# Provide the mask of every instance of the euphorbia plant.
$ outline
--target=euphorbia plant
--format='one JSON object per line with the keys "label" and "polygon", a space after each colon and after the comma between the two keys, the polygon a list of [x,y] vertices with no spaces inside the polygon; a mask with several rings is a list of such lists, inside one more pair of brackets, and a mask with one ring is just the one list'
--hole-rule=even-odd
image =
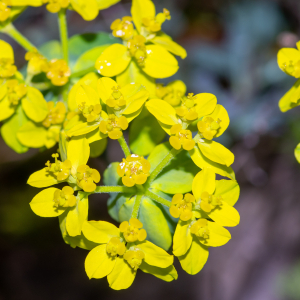
{"label": "euphorbia plant", "polygon": [[[0,40],[0,120],[4,121],[0,132],[7,144],[19,154],[31,148],[54,148],[53,158],[28,178],[28,185],[42,189],[29,204],[34,213],[42,217],[58,217],[63,239],[70,246],[90,250],[85,261],[85,269],[89,278],[100,278],[107,277],[110,287],[117,290],[129,288],[139,269],[167,282],[177,279],[177,272],[173,264],[175,254],[183,269],[190,274],[197,274],[207,261],[209,248],[224,245],[232,237],[226,228],[238,225],[239,215],[234,206],[239,196],[239,188],[231,166],[234,160],[233,153],[215,140],[229,127],[229,114],[212,93],[186,93],[186,85],[178,79],[166,85],[156,82],[157,79],[172,76],[179,69],[176,57],[186,58],[186,51],[161,30],[163,23],[172,18],[167,8],[157,14],[151,0],[132,0],[131,15],[114,21],[111,26],[112,35],[101,33],[93,34],[94,39],[85,39],[81,36],[67,37],[66,8],[76,10],[86,20],[94,20],[99,10],[118,2],[113,0],[84,1],[48,1],[46,7],[50,12],[58,14],[61,37],[61,43],[52,41],[38,49],[25,39],[12,25],[14,7],[5,2],[1,23],[1,30],[9,35],[28,50],[26,57],[28,64],[25,77],[15,67],[12,46]],[[111,163],[103,174],[88,165],[89,157],[102,155],[108,139],[117,140],[124,153],[122,161]],[[119,228],[109,222],[88,220],[89,195],[97,193],[109,193],[108,210],[111,217],[120,223]],[[129,127],[129,145],[123,136]],[[54,186],[59,183],[65,183],[61,190]],[[98,185],[102,176],[104,185]],[[216,179],[216,174],[225,177]],[[24,7],[31,4],[24,1]]]}

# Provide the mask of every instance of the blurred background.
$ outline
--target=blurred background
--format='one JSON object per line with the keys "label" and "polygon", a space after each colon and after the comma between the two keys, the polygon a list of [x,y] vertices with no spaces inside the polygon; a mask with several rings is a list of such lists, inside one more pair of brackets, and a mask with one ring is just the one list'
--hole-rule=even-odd
{"label": "blurred background", "polygon": [[[300,299],[300,169],[293,152],[300,139],[299,107],[284,114],[279,111],[278,101],[295,81],[279,70],[276,59],[277,51],[282,47],[293,47],[300,38],[300,0],[153,0],[159,12],[165,7],[171,11],[172,20],[164,23],[163,30],[187,49],[188,55],[184,61],[180,60],[180,70],[173,78],[184,80],[190,93],[209,92],[216,95],[219,103],[225,106],[231,118],[229,129],[222,137],[222,142],[234,152],[236,158],[233,166],[241,189],[240,199],[236,206],[241,216],[240,226],[230,229],[232,240],[220,248],[211,248],[208,261],[203,270],[196,276],[191,276],[183,272],[177,263],[179,277],[177,281],[166,283],[140,271],[130,290],[118,292],[109,289],[106,279],[89,281],[83,269],[87,250],[69,248],[62,240],[57,218],[41,218],[33,214],[28,204],[38,191],[25,183],[31,173],[43,167],[53,150],[40,153],[34,150],[22,155],[16,154],[0,139],[0,299],[73,299],[155,299],[248,300],[287,300]],[[15,22],[16,27],[38,47],[49,40],[59,39],[56,15],[48,13],[44,7],[27,9]],[[69,34],[104,31],[110,32],[109,27],[113,20],[129,14],[131,1],[122,2],[101,12],[94,22],[86,22],[75,12],[68,12]],[[110,141],[106,152],[90,163],[102,173],[110,162],[117,161],[122,157],[118,144]],[[111,220],[106,209],[107,196],[93,195],[90,201],[90,219]],[[0,34],[0,38],[10,42],[14,47],[17,66],[21,67],[25,64],[24,57],[25,51],[6,36]]]}

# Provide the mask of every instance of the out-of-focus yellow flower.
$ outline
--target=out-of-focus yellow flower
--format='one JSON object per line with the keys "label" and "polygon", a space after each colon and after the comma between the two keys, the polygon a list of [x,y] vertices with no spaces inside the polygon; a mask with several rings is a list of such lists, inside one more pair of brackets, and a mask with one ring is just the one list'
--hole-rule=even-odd
{"label": "out-of-focus yellow flower", "polygon": [[126,16],[121,19],[123,20],[117,19],[112,23],[110,28],[111,28],[113,36],[121,38],[125,40],[131,39],[134,33],[134,30],[132,22],[132,18],[128,16]]}
{"label": "out-of-focus yellow flower", "polygon": [[146,230],[141,228],[143,227],[143,225],[139,220],[135,218],[131,218],[128,223],[128,221],[126,221],[122,222],[119,227],[120,228],[120,232],[122,232],[124,237],[127,242],[143,241],[146,239],[147,235]]}
{"label": "out-of-focus yellow flower", "polygon": [[1,40],[0,41],[0,50],[1,48],[0,57],[0,78],[7,78],[11,77],[16,73],[17,69],[15,65],[14,64],[14,55],[12,47],[6,42]]}
{"label": "out-of-focus yellow flower", "polygon": [[176,124],[171,127],[170,131],[171,135],[169,139],[171,146],[177,150],[181,149],[181,147],[185,150],[191,150],[193,149],[195,145],[195,141],[193,140],[191,131],[186,129],[183,129],[181,124]]}
{"label": "out-of-focus yellow flower", "polygon": [[56,13],[60,11],[63,8],[67,8],[69,6],[70,2],[70,0],[43,0],[43,1],[45,4],[48,3],[46,7],[48,11],[52,13]]}
{"label": "out-of-focus yellow flower", "polygon": [[28,74],[35,75],[40,73],[43,72],[44,69],[47,68],[47,59],[40,54],[37,50],[37,49],[32,50],[34,51],[30,51],[25,54],[25,58],[28,62],[27,70]]}
{"label": "out-of-focus yellow flower", "polygon": [[185,95],[186,91],[186,86],[181,80],[177,80],[167,84],[166,86],[160,83],[156,84],[156,96],[161,99],[167,102],[174,107],[179,106],[181,103],[181,98]]}
{"label": "out-of-focus yellow flower", "polygon": [[52,59],[47,65],[43,66],[43,70],[46,74],[47,78],[50,79],[52,84],[57,86],[61,86],[65,85],[68,81],[71,74],[71,70],[64,59]]}
{"label": "out-of-focus yellow flower", "polygon": [[47,117],[43,120],[42,124],[46,127],[50,127],[52,125],[62,124],[64,122],[66,113],[66,109],[65,105],[61,102],[57,102],[56,106],[53,101],[49,101],[48,103],[47,101],[48,111],[49,111]]}
{"label": "out-of-focus yellow flower", "polygon": [[135,154],[132,154],[126,158],[125,160],[125,157],[119,165],[118,164],[117,172],[120,177],[122,177],[122,181],[125,186],[131,187],[135,185],[136,184],[143,184],[146,182],[147,178],[150,174],[149,175],[150,168],[150,164],[147,160],[140,156]]}
{"label": "out-of-focus yellow flower", "polygon": [[193,215],[192,210],[192,205],[195,201],[195,197],[192,194],[188,193],[183,196],[183,194],[175,194],[172,199],[170,210],[170,214],[175,218],[179,218],[179,216],[182,221],[187,221],[192,218]]}

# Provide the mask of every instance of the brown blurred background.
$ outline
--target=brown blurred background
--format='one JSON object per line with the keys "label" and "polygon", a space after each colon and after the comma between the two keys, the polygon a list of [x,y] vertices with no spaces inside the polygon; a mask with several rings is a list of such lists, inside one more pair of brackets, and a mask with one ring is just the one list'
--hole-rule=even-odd
{"label": "brown blurred background", "polygon": [[[177,281],[166,283],[140,271],[130,290],[117,292],[109,289],[106,280],[88,280],[84,270],[85,250],[71,248],[62,241],[57,218],[40,218],[31,211],[28,204],[38,190],[26,185],[27,178],[33,172],[43,167],[55,148],[38,154],[34,149],[23,155],[16,154],[0,140],[0,299],[44,299],[71,300],[84,299],[190,299],[213,300],[300,300],[300,167],[292,153],[300,140],[299,108],[284,114],[279,111],[278,101],[291,86],[295,80],[282,73],[277,67],[276,56],[279,47],[293,47],[300,38],[300,2],[296,0],[213,0],[209,1],[189,0],[154,0],[159,12],[164,6],[171,11],[172,20],[164,24],[164,30],[187,49],[188,57],[180,63],[181,68],[174,77],[186,82],[189,92],[210,92],[217,95],[219,103],[226,107],[231,118],[231,125],[221,141],[234,152],[236,159],[233,166],[242,191],[237,207],[241,215],[241,225],[231,229],[232,239],[226,246],[211,249],[208,262],[198,275],[192,276],[185,274],[177,263],[179,277]],[[16,27],[38,47],[49,40],[59,38],[56,16],[46,12],[45,7],[27,9],[15,22]],[[69,34],[104,31],[110,32],[109,27],[113,20],[129,14],[131,1],[122,2],[101,12],[94,22],[84,22],[76,12],[68,12]],[[122,154],[117,143],[110,142],[106,152],[90,163],[102,173],[110,162],[120,160]],[[107,213],[105,196],[95,195],[90,198],[90,219],[111,220]],[[0,34],[0,38],[11,42],[14,48],[18,67],[24,66],[24,50],[8,38]]]}

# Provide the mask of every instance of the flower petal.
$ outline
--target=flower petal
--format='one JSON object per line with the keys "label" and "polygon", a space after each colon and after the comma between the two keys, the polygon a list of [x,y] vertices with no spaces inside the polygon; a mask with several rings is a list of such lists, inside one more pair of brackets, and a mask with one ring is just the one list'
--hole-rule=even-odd
{"label": "flower petal", "polygon": [[216,247],[221,246],[225,244],[231,239],[231,235],[229,231],[217,223],[209,221],[207,221],[207,225],[209,232],[209,238],[204,240],[200,238],[200,242],[206,246],[210,247]]}
{"label": "flower petal", "polygon": [[67,152],[67,156],[68,160],[70,160],[72,164],[72,173],[76,173],[77,171],[77,167],[81,165],[85,165],[89,159],[90,151],[89,143],[88,143],[86,138],[71,138],[73,139],[69,142]]}
{"label": "flower petal", "polygon": [[150,0],[133,0],[132,2],[131,13],[133,20],[134,23],[138,31],[141,32],[142,20],[144,18],[154,18],[155,16],[155,7],[152,1]]}
{"label": "flower petal", "polygon": [[184,255],[188,251],[191,246],[191,245],[193,238],[190,232],[190,222],[185,222],[180,220],[177,225],[174,235],[173,240],[173,254],[176,256],[180,256]]}
{"label": "flower petal", "polygon": [[200,197],[201,199],[201,194],[204,192],[208,192],[209,194],[213,194],[215,190],[215,182],[216,182],[215,178],[215,174],[212,169],[208,168],[204,168],[206,169],[201,170],[195,177],[192,184],[192,188],[193,194],[197,201]]}
{"label": "flower petal", "polygon": [[28,184],[34,187],[38,187],[38,188],[51,186],[58,183],[57,179],[54,177],[49,175],[48,170],[47,172],[46,168],[44,168],[31,174],[27,182],[27,184]]}

